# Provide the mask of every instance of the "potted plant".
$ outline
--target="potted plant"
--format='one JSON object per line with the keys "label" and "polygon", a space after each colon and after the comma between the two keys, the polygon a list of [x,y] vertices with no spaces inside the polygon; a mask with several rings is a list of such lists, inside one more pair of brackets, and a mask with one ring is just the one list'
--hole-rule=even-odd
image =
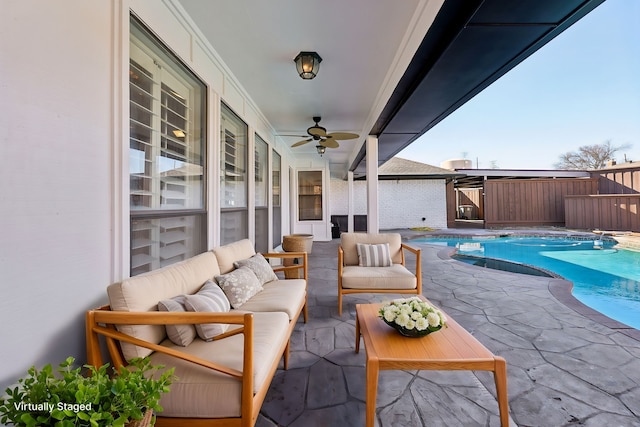
{"label": "potted plant", "polygon": [[109,426],[119,427],[130,426],[142,427],[155,424],[154,411],[162,411],[159,401],[162,394],[169,391],[169,386],[175,378],[171,368],[162,372],[163,366],[152,366],[148,358],[133,359],[128,367],[123,367],[117,372],[106,364],[97,368],[90,365],[73,368],[74,358],[69,356],[55,371],[50,364],[39,370],[32,366],[28,371],[28,375],[19,379],[17,387],[5,389],[6,395],[0,398],[0,423],[24,427],[44,426],[65,427],[88,426],[92,427]]}

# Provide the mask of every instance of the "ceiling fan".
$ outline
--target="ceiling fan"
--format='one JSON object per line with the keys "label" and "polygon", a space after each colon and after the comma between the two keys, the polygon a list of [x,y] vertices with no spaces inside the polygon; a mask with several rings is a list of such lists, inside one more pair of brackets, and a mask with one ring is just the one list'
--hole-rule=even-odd
{"label": "ceiling fan", "polygon": [[292,147],[297,147],[312,141],[316,141],[317,145],[329,148],[338,148],[339,146],[338,140],[346,140],[358,138],[358,134],[343,132],[339,132],[327,133],[325,128],[318,124],[322,117],[317,116],[313,118],[315,125],[308,128],[307,132],[309,136],[305,139],[292,144]]}

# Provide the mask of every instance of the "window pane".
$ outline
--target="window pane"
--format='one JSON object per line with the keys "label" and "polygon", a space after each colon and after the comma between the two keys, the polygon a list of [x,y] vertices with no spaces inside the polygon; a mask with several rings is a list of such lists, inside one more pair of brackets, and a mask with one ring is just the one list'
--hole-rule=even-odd
{"label": "window pane", "polygon": [[247,207],[247,125],[226,106],[222,104],[221,127],[221,147],[222,151],[221,156],[221,208],[236,208]]}
{"label": "window pane", "polygon": [[247,227],[248,221],[248,212],[245,208],[244,210],[223,210],[221,213],[221,244],[228,244],[243,239],[248,238],[248,231]]}
{"label": "window pane", "polygon": [[130,206],[132,211],[198,209],[204,209],[204,109],[205,87],[168,52],[147,34],[136,21],[132,21],[130,74]]}
{"label": "window pane", "polygon": [[268,151],[268,146],[266,142],[256,134],[255,143],[255,203],[256,207],[266,207],[268,204],[267,199],[268,201],[268,165],[267,161]]}
{"label": "window pane", "polygon": [[206,242],[204,242],[206,217],[205,213],[197,215],[191,215],[152,219],[131,219],[131,272],[132,276],[156,269],[191,257],[200,253],[206,248]]}
{"label": "window pane", "polygon": [[323,190],[322,185],[322,171],[299,171],[298,175],[299,221],[316,220],[322,220],[322,194]]}
{"label": "window pane", "polygon": [[268,241],[269,222],[268,221],[268,209],[265,207],[261,208],[256,208],[255,213],[255,250],[258,252],[269,252]]}

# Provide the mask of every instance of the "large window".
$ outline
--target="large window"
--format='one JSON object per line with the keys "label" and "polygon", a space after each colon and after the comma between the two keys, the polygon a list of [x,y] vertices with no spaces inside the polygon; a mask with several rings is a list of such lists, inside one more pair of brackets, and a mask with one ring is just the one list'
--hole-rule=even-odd
{"label": "large window", "polygon": [[226,244],[248,237],[247,178],[248,130],[247,125],[223,103],[221,110],[221,189],[220,193],[221,203],[221,243]]}
{"label": "large window", "polygon": [[322,175],[322,171],[298,171],[298,208],[299,212],[298,219],[301,221],[318,221],[323,219],[322,198],[323,194]]}
{"label": "large window", "polygon": [[129,86],[130,100],[130,218],[131,222],[130,251],[131,275],[143,273],[193,256],[206,250],[206,224],[204,171],[205,167],[205,85],[199,80],[159,41],[146,30],[136,19],[131,17]]}
{"label": "large window", "polygon": [[272,156],[272,215],[273,243],[274,247],[280,245],[282,240],[281,192],[281,156],[273,149]]}
{"label": "large window", "polygon": [[268,241],[269,230],[268,211],[268,146],[266,142],[256,134],[255,137],[255,172],[254,176],[255,184],[255,243],[256,251],[261,252],[269,252]]}

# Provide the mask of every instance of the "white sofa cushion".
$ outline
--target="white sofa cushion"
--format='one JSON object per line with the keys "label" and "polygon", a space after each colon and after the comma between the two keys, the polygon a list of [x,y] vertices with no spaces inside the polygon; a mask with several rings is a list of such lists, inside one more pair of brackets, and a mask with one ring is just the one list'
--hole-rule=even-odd
{"label": "white sofa cushion", "polygon": [[306,283],[304,279],[289,279],[273,281],[265,284],[262,291],[258,293],[249,300],[242,306],[242,310],[254,312],[286,312],[291,321],[298,313],[300,309],[304,304],[306,300],[305,296],[306,292]]}
{"label": "white sofa cushion", "polygon": [[[159,301],[172,298],[182,294],[193,294],[209,279],[220,274],[216,257],[213,252],[209,251],[172,265],[137,276],[125,279],[120,282],[110,285],[107,289],[111,310],[116,311],[136,312],[157,311],[157,305]],[[134,337],[157,344],[163,341],[166,336],[165,325],[119,325],[118,330]],[[153,351],[123,342],[122,347],[124,357],[128,360],[135,357],[146,357]]]}
{"label": "white sofa cushion", "polygon": [[[175,374],[178,379],[170,386],[170,392],[162,396],[160,404],[164,409],[161,415],[165,417],[216,418],[240,416],[241,382],[229,376],[161,353],[155,352],[151,357],[151,363],[175,367]],[[253,342],[254,382],[254,393],[262,388],[274,360],[279,360],[282,355],[277,352],[288,339],[289,319],[285,313],[254,313],[254,338]],[[186,348],[178,347],[169,340],[165,340],[162,345],[172,348],[242,371],[243,333],[222,339],[208,342],[196,340]]]}
{"label": "white sofa cushion", "polygon": [[246,259],[256,254],[252,241],[245,239],[212,249],[217,259],[221,274],[225,274],[230,272],[235,269],[234,262],[236,261]]}

